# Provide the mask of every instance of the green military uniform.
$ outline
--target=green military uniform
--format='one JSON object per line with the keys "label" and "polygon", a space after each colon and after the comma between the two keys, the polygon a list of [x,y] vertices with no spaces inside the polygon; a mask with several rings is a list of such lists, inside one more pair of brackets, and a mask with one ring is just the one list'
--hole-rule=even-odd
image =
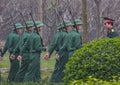
{"label": "green military uniform", "polygon": [[[69,42],[68,47],[67,45],[68,49],[67,47],[69,53],[69,57],[71,57],[75,50],[76,50],[82,47],[82,39],[81,35],[78,31],[77,28],[75,31],[75,28],[72,32],[71,30],[71,34],[70,32],[68,36],[72,38],[71,39],[69,38],[70,39]],[[82,25],[83,24],[81,20],[82,19],[76,19],[75,21],[76,25]]]}
{"label": "green military uniform", "polygon": [[[53,36],[53,41],[52,39],[49,49],[50,56],[52,54],[54,50],[55,50],[57,54],[59,50],[63,43],[63,40],[67,34],[67,32],[66,31],[60,28],[63,28],[64,26],[61,22],[58,26],[58,30],[59,29],[61,29],[61,30],[55,34],[54,38]],[[62,62],[61,59],[57,60],[56,58],[55,68],[54,66],[54,71],[51,77],[50,82],[61,82],[61,74],[60,70]]]}
{"label": "green military uniform", "polygon": [[111,38],[119,36],[117,30],[117,28],[116,30],[114,26],[107,34],[107,37]]}
{"label": "green military uniform", "polygon": [[[66,47],[68,53],[68,57],[71,57],[75,50],[76,50],[82,47],[82,38],[79,32],[77,32],[79,31],[74,29],[70,32],[69,32],[66,38],[66,40],[63,46],[67,46]],[[77,19],[75,20],[76,24],[77,25],[81,25],[82,23],[83,22],[79,19]],[[61,49],[59,53],[60,55],[62,51],[62,46]]]}
{"label": "green military uniform", "polygon": [[51,57],[51,55],[55,49],[56,52],[58,52],[61,44],[60,41],[60,37],[62,37],[62,32],[61,28],[63,28],[63,26],[61,22],[57,27],[57,30],[59,30],[54,36],[50,44],[49,48],[48,52],[49,50],[49,54]]}
{"label": "green military uniform", "polygon": [[[71,57],[71,56],[74,52],[74,51],[82,46],[81,43],[81,37],[79,33],[74,30],[70,32],[69,32],[63,41],[64,42],[58,53],[60,56],[61,62],[62,60],[61,67],[61,72],[60,70],[61,74],[61,79],[60,77],[61,81],[65,75],[64,76],[63,70],[65,69],[65,65],[68,61],[69,57]],[[73,25],[70,21],[66,21],[66,26],[72,26]]]}
{"label": "green military uniform", "polygon": [[[63,69],[65,68],[64,66],[65,66],[66,61],[69,59],[66,56],[68,56],[68,53],[67,53],[66,47],[63,49],[62,49],[63,51],[60,53],[61,47],[64,45],[64,43],[66,41],[66,37],[68,34],[64,31],[62,31],[60,36],[59,42],[60,42],[60,47],[59,47],[58,53],[60,56],[59,60],[57,60],[58,63],[57,66],[55,66],[56,69],[54,70],[53,74],[52,73],[51,82],[55,82],[58,83],[58,82],[63,82],[62,78],[63,79],[64,76]],[[66,26],[69,26],[73,24],[68,21],[65,21],[66,24]],[[60,53],[60,54],[59,53]]]}
{"label": "green military uniform", "polygon": [[82,43],[81,38],[81,37],[79,33],[77,32],[75,31],[77,30],[75,30],[71,31],[68,35],[69,40],[68,38],[69,43],[67,45],[67,50],[69,54],[69,57],[71,57],[75,50],[76,50],[82,47],[81,41]]}
{"label": "green military uniform", "polygon": [[[23,53],[22,50],[21,50],[19,54],[20,56],[21,54],[22,58],[21,66],[17,74],[16,73],[15,82],[23,82],[24,77],[26,72],[27,72],[27,71],[26,67],[27,68],[29,64],[28,58],[29,60],[29,52],[26,50],[25,49]],[[22,39],[20,41],[20,46],[24,47],[23,46],[25,43],[26,41],[27,43],[28,37],[32,34],[27,31],[25,31],[21,37]],[[28,21],[26,23],[28,28],[29,27],[33,27],[34,23],[33,25],[33,21]],[[21,43],[21,41],[22,41],[22,42]],[[19,48],[18,47],[18,49],[19,49]],[[22,48],[21,48],[21,49],[22,49]]]}
{"label": "green military uniform", "polygon": [[[6,41],[5,45],[3,49],[3,51],[1,55],[1,56],[5,56],[4,55],[8,49],[9,52],[11,56],[12,52],[13,54],[13,50],[17,45],[19,40],[19,36],[17,35],[15,31],[11,33],[10,33]],[[8,77],[8,81],[10,82],[14,82],[14,81],[16,74],[18,71],[20,64],[19,66],[19,61],[17,59],[18,53],[15,53],[15,59],[14,60],[10,60],[10,71]],[[16,29],[19,28],[19,22],[18,24],[14,24],[16,25]]]}
{"label": "green military uniform", "polygon": [[[40,70],[40,57],[41,51],[47,49],[43,47],[42,44],[41,37],[35,32],[33,33],[29,36],[28,40],[23,47],[22,51],[25,52],[23,51],[27,51],[29,53],[28,66],[26,68],[27,72],[25,74],[23,82],[40,82],[41,81]],[[40,27],[44,25],[40,22],[36,22],[37,26]]]}
{"label": "green military uniform", "polygon": [[[38,66],[35,68],[37,69],[35,73],[35,77],[34,81],[36,82],[40,82],[41,81],[41,77],[40,66],[40,56],[37,57],[38,62]],[[44,47],[42,38],[39,34],[41,44],[42,46],[41,51],[46,51],[46,47]],[[36,23],[37,27],[45,26],[44,25],[42,22],[38,21],[34,22]],[[41,54],[40,53],[40,55],[41,55]]]}

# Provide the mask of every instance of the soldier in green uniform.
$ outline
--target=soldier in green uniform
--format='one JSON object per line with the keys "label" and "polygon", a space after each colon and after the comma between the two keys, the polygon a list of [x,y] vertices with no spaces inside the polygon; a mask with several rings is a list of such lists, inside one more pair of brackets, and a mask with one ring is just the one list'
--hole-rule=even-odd
{"label": "soldier in green uniform", "polygon": [[[47,55],[44,57],[48,59],[48,57],[49,59],[54,50],[56,51],[56,55],[57,54],[59,50],[63,43],[63,41],[65,37],[67,34],[66,29],[64,27],[63,23],[60,23],[57,28],[57,30],[59,30],[54,36],[50,44],[48,52],[49,52],[48,55]],[[61,79],[60,79],[62,75],[60,70],[61,70],[62,59],[58,59],[60,60],[56,59],[55,67],[54,68],[54,72],[53,72],[51,77],[50,82],[61,82]]]}
{"label": "soldier in green uniform", "polygon": [[71,40],[69,40],[68,48],[67,48],[69,53],[69,57],[71,57],[75,50],[76,50],[82,47],[82,38],[80,33],[79,32],[82,28],[82,20],[80,19],[76,19],[75,22],[75,24],[74,24],[72,32],[70,34]]}
{"label": "soldier in green uniform", "polygon": [[[68,53],[65,45],[64,48],[63,46],[66,40],[66,38],[69,33],[69,30],[68,29],[72,29],[72,25],[74,25],[68,20],[65,21],[65,26],[67,26],[63,28],[67,29],[67,31],[68,33],[64,32],[66,31],[64,30],[62,35],[65,37],[63,37],[59,40],[61,44],[60,45],[59,49],[56,55],[56,57],[55,57],[58,62],[58,64],[56,68],[58,69],[54,70],[54,72],[53,73],[50,81],[55,83],[59,83],[64,81],[62,80],[64,76],[63,69],[65,68],[65,64],[68,59],[67,56],[68,58]],[[59,56],[58,57],[59,52],[61,49],[61,47],[63,47],[62,50],[63,49]],[[56,71],[56,72],[55,73],[55,71]]]}
{"label": "soldier in green uniform", "polygon": [[[1,55],[3,57],[7,50],[8,50],[11,56],[12,52],[13,54],[13,49],[17,46],[19,39],[19,35],[17,34],[21,34],[22,30],[20,30],[24,27],[19,23],[17,23],[15,24],[16,28],[12,33],[10,33],[6,41],[5,46],[4,45],[3,51]],[[10,71],[8,77],[8,81],[10,82],[14,82],[14,81],[16,74],[18,71],[20,64],[19,66],[19,61],[17,59],[18,53],[16,52],[14,57],[12,57],[10,56]]]}
{"label": "soldier in green uniform", "polygon": [[62,76],[61,77],[61,81],[63,79],[64,75],[63,70],[65,69],[65,65],[68,61],[69,57],[71,57],[75,50],[76,50],[82,47],[81,41],[81,37],[77,30],[81,28],[82,27],[78,26],[82,24],[79,19],[76,19],[76,27],[74,24],[74,28],[75,26],[76,28],[77,29],[73,28],[73,24],[69,21],[67,21],[65,22],[67,27],[66,26],[68,34],[67,35],[64,40],[64,42],[60,49],[58,53],[58,58],[62,58],[62,63],[61,66],[62,64],[61,72]]}
{"label": "soldier in green uniform", "polygon": [[62,29],[61,31],[62,26],[61,22],[57,27],[57,32],[54,36],[51,42],[48,50],[48,54],[45,56],[47,57],[51,58],[50,57],[54,50],[55,50],[57,53],[59,49],[58,44],[59,46],[59,39]]}
{"label": "soldier in green uniform", "polygon": [[[26,69],[27,70],[24,77],[23,82],[41,82],[40,69],[40,55],[42,51],[42,50],[46,50],[46,48],[42,46],[42,40],[40,35],[38,34],[42,31],[43,23],[39,21],[36,21],[37,28],[33,28],[35,29],[35,33],[34,31],[28,38],[28,39],[27,43],[26,41],[22,49],[22,53],[23,52],[27,51],[29,53],[28,66],[27,65]],[[24,56],[18,56],[18,60],[22,60],[22,57]]]}
{"label": "soldier in green uniform", "polygon": [[114,25],[114,20],[107,17],[104,17],[104,26],[107,30],[107,37],[111,38],[119,36],[116,28]]}
{"label": "soldier in green uniform", "polygon": [[[68,40],[67,42],[66,40],[66,47],[69,55],[67,56],[69,57],[73,56],[72,55],[75,51],[76,50],[82,47],[82,38],[80,32],[79,34],[79,30],[81,30],[82,25],[82,21],[80,19],[76,19],[75,22],[74,26],[73,24],[73,29],[69,32],[67,37],[68,39]],[[61,51],[62,51],[62,50],[61,49]],[[68,42],[68,44],[67,43]]]}
{"label": "soldier in green uniform", "polygon": [[[15,82],[23,82],[24,77],[26,72],[27,72],[26,68],[28,67],[29,61],[28,62],[29,58],[29,52],[26,50],[25,49],[23,53],[21,49],[21,52],[19,52],[19,56],[22,56],[22,58],[21,66],[17,74],[16,73]],[[27,43],[27,40],[30,35],[31,33],[32,35],[33,29],[34,24],[33,21],[27,21],[26,23],[27,25],[26,30],[23,35],[23,41],[24,39],[23,45],[24,45],[26,41]],[[22,55],[21,54],[22,52]]]}

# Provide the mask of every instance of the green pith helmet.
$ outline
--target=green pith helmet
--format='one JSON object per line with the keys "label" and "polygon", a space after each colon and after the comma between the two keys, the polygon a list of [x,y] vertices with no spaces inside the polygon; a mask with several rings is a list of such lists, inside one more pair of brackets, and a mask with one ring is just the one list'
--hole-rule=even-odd
{"label": "green pith helmet", "polygon": [[81,19],[77,19],[75,20],[76,24],[77,25],[82,25],[83,24]]}
{"label": "green pith helmet", "polygon": [[16,28],[17,29],[23,28],[22,29],[24,28],[22,24],[21,23],[17,23],[15,24]]}
{"label": "green pith helmet", "polygon": [[71,21],[67,20],[65,20],[65,25],[68,26],[73,26],[73,23]]}
{"label": "green pith helmet", "polygon": [[28,27],[33,27],[34,25],[33,21],[28,21],[26,22],[27,26]]}
{"label": "green pith helmet", "polygon": [[35,22],[37,26],[37,27],[41,27],[45,25],[40,21],[35,21]]}
{"label": "green pith helmet", "polygon": [[64,27],[63,23],[61,23],[57,25],[57,28],[58,30]]}

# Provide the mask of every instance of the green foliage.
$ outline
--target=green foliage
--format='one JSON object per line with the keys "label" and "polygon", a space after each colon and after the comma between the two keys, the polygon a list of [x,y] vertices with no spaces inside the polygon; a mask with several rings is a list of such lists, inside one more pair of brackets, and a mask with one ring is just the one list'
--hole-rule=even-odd
{"label": "green foliage", "polygon": [[84,80],[75,80],[70,82],[69,85],[120,85],[120,81],[116,81],[112,80],[113,81],[107,81],[103,80],[90,77],[86,80],[86,82],[82,81]]}
{"label": "green foliage", "polygon": [[91,76],[98,79],[106,80],[109,81],[107,80],[112,80],[114,75],[117,81],[120,76],[120,38],[118,37],[116,38],[111,38],[110,40],[110,38],[95,40],[89,43],[84,45],[81,49],[77,50],[69,60],[67,64],[66,65],[66,69],[64,70],[65,74],[64,80],[66,84],[67,83],[72,80],[78,80],[82,79],[84,82],[89,77],[87,76]]}

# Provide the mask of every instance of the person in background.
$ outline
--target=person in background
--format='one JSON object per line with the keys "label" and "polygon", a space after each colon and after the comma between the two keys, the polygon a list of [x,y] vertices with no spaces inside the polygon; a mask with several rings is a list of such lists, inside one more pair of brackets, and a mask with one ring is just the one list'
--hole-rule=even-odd
{"label": "person in background", "polygon": [[107,37],[112,38],[119,36],[116,28],[114,25],[114,21],[116,21],[112,19],[107,17],[103,17],[104,21],[104,26],[107,30]]}

